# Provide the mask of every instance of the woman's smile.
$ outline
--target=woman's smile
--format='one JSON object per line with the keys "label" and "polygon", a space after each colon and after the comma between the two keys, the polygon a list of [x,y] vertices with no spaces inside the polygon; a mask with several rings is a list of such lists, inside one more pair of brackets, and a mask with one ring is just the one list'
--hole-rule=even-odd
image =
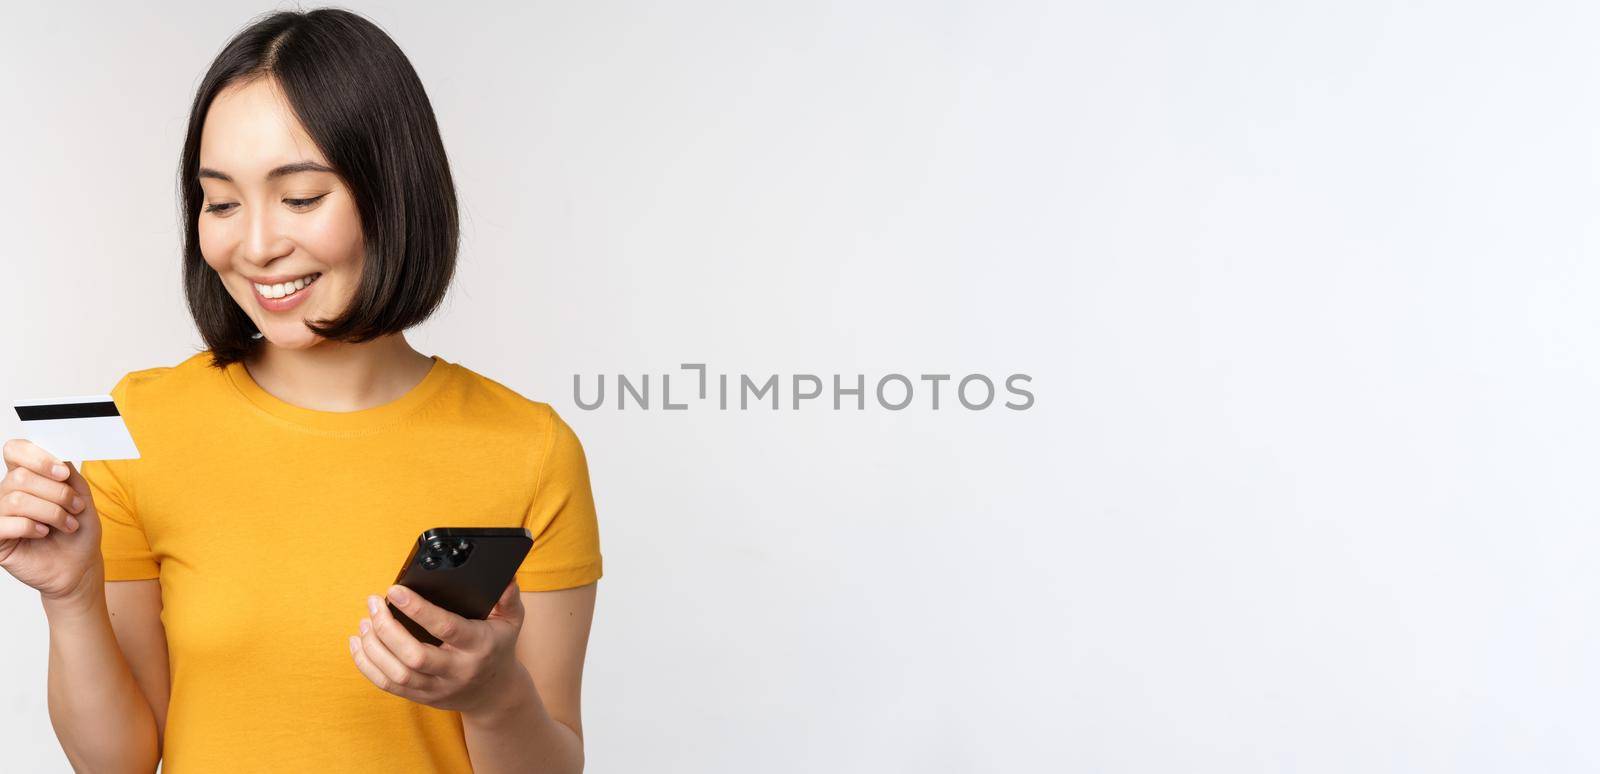
{"label": "woman's smile", "polygon": [[264,310],[276,312],[290,310],[300,304],[311,292],[310,288],[321,275],[320,271],[309,274],[292,277],[267,277],[249,281],[258,303]]}

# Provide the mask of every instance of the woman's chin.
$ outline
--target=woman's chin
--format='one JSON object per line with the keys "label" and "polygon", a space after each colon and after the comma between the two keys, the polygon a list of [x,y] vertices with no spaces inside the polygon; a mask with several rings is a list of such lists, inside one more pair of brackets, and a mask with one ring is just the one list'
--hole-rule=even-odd
{"label": "woman's chin", "polygon": [[274,346],[285,349],[305,349],[314,346],[320,342],[321,338],[307,331],[302,325],[295,331],[286,330],[282,331],[275,330],[270,326],[262,331],[266,340]]}

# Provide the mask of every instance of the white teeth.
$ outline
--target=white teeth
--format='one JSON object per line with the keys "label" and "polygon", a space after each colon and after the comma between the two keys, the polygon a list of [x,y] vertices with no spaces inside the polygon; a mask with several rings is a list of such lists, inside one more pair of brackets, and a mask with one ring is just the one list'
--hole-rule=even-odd
{"label": "white teeth", "polygon": [[320,277],[320,273],[314,273],[290,282],[267,285],[257,283],[253,285],[264,298],[277,299],[285,297],[294,293],[313,283]]}

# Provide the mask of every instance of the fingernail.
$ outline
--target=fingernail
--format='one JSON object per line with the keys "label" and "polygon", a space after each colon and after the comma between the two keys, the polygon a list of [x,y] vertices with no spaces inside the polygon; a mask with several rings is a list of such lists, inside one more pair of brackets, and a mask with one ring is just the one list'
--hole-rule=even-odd
{"label": "fingernail", "polygon": [[397,586],[390,589],[388,593],[388,598],[398,607],[402,607],[408,602],[409,598],[404,588]]}
{"label": "fingernail", "polygon": [[79,512],[83,509],[84,505],[82,498],[75,495],[72,500],[71,506],[74,512]]}
{"label": "fingernail", "polygon": [[379,601],[377,596],[369,596],[368,601],[369,612],[375,616],[379,610]]}
{"label": "fingernail", "polygon": [[363,635],[367,634],[370,629],[370,625],[368,619],[362,619],[359,623],[359,627],[360,631]]}
{"label": "fingernail", "polygon": [[349,639],[350,654],[354,655],[357,651],[359,647],[359,639],[353,635]]}
{"label": "fingernail", "polygon": [[48,533],[48,527],[43,524],[36,524],[35,528],[35,532],[40,535],[44,535]]}
{"label": "fingernail", "polygon": [[55,463],[52,469],[53,474],[56,478],[61,479],[67,478],[69,476],[69,472],[66,466],[60,463]]}
{"label": "fingernail", "polygon": [[75,517],[67,516],[66,523],[70,531],[76,531],[80,525],[78,521]]}

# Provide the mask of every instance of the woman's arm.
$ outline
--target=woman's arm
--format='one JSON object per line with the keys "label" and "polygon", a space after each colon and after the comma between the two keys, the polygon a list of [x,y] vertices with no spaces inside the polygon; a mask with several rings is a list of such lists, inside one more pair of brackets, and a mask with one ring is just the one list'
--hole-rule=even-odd
{"label": "woman's arm", "polygon": [[170,695],[170,672],[167,640],[161,618],[162,604],[160,581],[156,579],[113,581],[105,584],[108,611],[112,627],[121,650],[143,695],[152,709],[157,730],[158,750],[164,750],[164,735]]}
{"label": "woman's arm", "polygon": [[516,582],[508,584],[485,620],[465,618],[431,603],[402,585],[392,585],[385,594],[389,603],[441,641],[440,647],[420,642],[402,625],[379,595],[368,596],[368,617],[358,621],[359,635],[348,638],[354,666],[381,690],[427,705],[460,712],[469,755],[475,771],[562,774],[580,773],[584,764],[579,707],[582,668],[595,601],[595,583],[560,591],[519,593]]}
{"label": "woman's arm", "polygon": [[523,668],[506,687],[502,701],[478,711],[463,713],[463,726],[474,771],[483,774],[495,772],[545,772],[575,774],[582,771],[584,762],[580,708],[581,678],[595,604],[597,583],[576,588],[549,592],[524,592],[520,594],[525,614],[516,645],[518,661]]}
{"label": "woman's arm", "polygon": [[167,686],[166,643],[160,620],[160,581],[149,580],[106,583],[102,524],[95,498],[118,496],[104,491],[97,495],[91,483],[68,462],[63,462],[31,441],[13,438],[0,446],[6,469],[0,489],[0,568],[40,593],[49,626],[47,693],[49,716],[64,752],[76,770],[97,772],[154,771],[161,757],[160,720],[165,714]]}
{"label": "woman's arm", "polygon": [[97,568],[84,578],[81,593],[43,601],[50,631],[48,686],[49,715],[61,745],[75,771],[153,773],[159,763],[168,689],[166,647],[160,621],[160,588],[157,580],[104,583],[102,569]]}

